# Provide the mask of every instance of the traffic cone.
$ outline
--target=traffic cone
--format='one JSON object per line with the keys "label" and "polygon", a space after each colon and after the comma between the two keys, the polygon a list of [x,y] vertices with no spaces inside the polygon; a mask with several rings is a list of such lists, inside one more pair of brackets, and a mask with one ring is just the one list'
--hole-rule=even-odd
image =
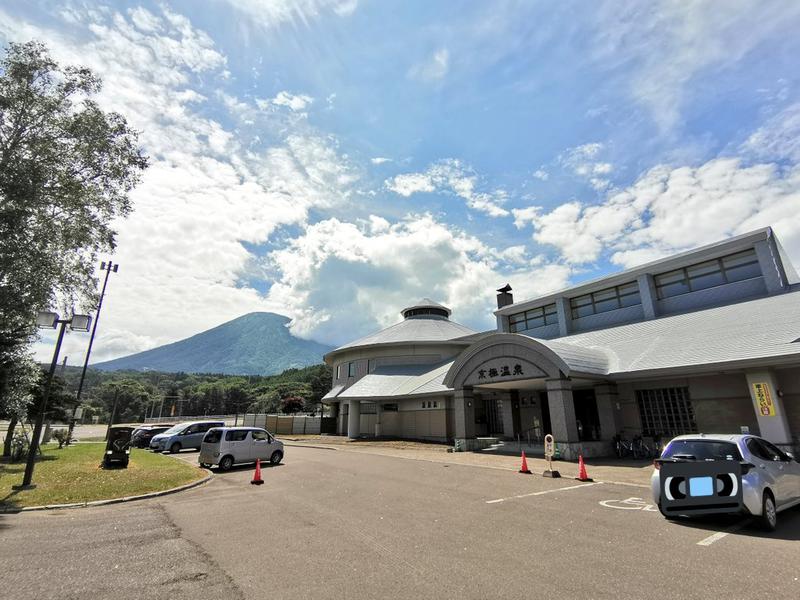
{"label": "traffic cone", "polygon": [[260,459],[257,459],[256,466],[253,478],[251,481],[251,484],[256,485],[260,485],[264,483],[263,478],[262,480],[261,474]]}
{"label": "traffic cone", "polygon": [[522,462],[521,467],[519,471],[519,473],[527,474],[531,474],[531,472],[528,467],[527,464],[525,453],[526,452],[522,451],[521,458],[522,458]]}
{"label": "traffic cone", "polygon": [[589,479],[582,456],[579,454],[579,473],[576,479],[583,482],[590,482],[594,480],[590,478]]}

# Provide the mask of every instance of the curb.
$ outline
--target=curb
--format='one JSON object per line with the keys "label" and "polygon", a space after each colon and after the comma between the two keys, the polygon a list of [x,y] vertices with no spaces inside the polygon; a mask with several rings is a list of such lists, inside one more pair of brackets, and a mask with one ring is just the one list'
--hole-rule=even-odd
{"label": "curb", "polygon": [[81,508],[114,504],[147,499],[171,494],[187,490],[201,485],[206,483],[213,478],[213,472],[208,472],[206,476],[199,480],[173,488],[140,495],[109,499],[75,503],[47,505],[17,508],[7,509],[0,509],[0,514],[15,514],[21,512],[39,511],[48,510]]}
{"label": "curb", "polygon": [[306,447],[310,448],[323,449],[336,451],[343,450],[337,447],[307,443],[302,443],[291,441],[286,440],[282,440],[284,445],[298,447]]}

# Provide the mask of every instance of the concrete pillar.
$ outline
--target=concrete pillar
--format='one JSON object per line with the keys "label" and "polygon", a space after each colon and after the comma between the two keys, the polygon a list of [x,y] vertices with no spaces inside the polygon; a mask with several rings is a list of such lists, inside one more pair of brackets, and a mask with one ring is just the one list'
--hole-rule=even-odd
{"label": "concrete pillar", "polygon": [[570,334],[572,330],[572,314],[569,299],[565,297],[558,297],[555,302],[558,314],[559,332],[559,336],[565,336]]}
{"label": "concrete pillar", "polygon": [[375,437],[381,437],[381,421],[383,409],[382,411],[382,405],[380,402],[376,402],[376,412],[375,433]]}
{"label": "concrete pillar", "polygon": [[651,274],[642,274],[637,279],[644,315],[645,319],[652,319],[658,316],[657,299],[657,295],[654,278]]}
{"label": "concrete pillar", "polygon": [[475,438],[475,413],[473,391],[471,387],[464,388],[455,390],[453,399],[454,413],[455,440],[461,444],[464,449],[470,449],[472,442]]}
{"label": "concrete pillar", "polygon": [[596,402],[600,424],[600,434],[601,440],[611,440],[618,431],[618,425],[616,421],[616,404],[618,401],[618,393],[616,384],[602,384],[594,387]]}
{"label": "concrete pillar", "polygon": [[792,440],[782,399],[777,394],[779,387],[775,375],[769,371],[755,371],[746,373],[746,378],[749,391],[754,408],[761,436],[777,445],[791,446]]}
{"label": "concrete pillar", "polygon": [[349,438],[354,439],[360,437],[360,422],[361,418],[360,405],[360,401],[350,399],[349,404],[348,425],[347,434]]}
{"label": "concrete pillar", "polygon": [[574,443],[579,441],[573,400],[572,383],[569,379],[553,379],[546,381],[548,403],[549,407],[552,432],[556,442],[563,443]]}
{"label": "concrete pillar", "polygon": [[513,413],[512,398],[509,392],[500,393],[502,415],[502,419],[504,435],[507,438],[514,439],[514,432]]}

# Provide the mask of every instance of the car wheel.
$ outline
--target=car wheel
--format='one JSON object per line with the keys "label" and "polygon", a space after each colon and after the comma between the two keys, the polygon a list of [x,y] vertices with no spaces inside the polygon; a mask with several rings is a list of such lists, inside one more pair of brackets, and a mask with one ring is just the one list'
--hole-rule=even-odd
{"label": "car wheel", "polygon": [[222,458],[219,464],[219,469],[222,471],[228,471],[233,467],[234,461],[232,456],[226,456]]}
{"label": "car wheel", "polygon": [[170,452],[174,454],[180,452],[181,450],[181,444],[178,442],[174,442],[170,448]]}
{"label": "car wheel", "polygon": [[270,464],[273,465],[278,465],[281,461],[283,457],[283,453],[279,450],[274,452],[273,453],[270,458]]}
{"label": "car wheel", "polygon": [[763,528],[768,531],[775,531],[777,524],[777,511],[774,499],[771,493],[768,491],[763,494],[761,522]]}

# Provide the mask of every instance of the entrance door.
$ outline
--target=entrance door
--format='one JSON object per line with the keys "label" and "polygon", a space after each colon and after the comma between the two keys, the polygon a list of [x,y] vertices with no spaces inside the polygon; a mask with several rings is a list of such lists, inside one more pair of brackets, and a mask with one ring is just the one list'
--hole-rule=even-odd
{"label": "entrance door", "polygon": [[591,441],[600,439],[600,425],[595,394],[593,389],[581,389],[577,390],[573,390],[573,396],[576,424],[580,441]]}
{"label": "entrance door", "polygon": [[495,398],[489,397],[485,400],[487,423],[488,431],[489,435],[503,435],[504,431],[501,408],[501,401]]}
{"label": "entrance door", "polygon": [[539,402],[541,406],[542,426],[543,436],[550,434],[552,434],[552,430],[548,397],[546,392],[541,392],[539,395]]}

